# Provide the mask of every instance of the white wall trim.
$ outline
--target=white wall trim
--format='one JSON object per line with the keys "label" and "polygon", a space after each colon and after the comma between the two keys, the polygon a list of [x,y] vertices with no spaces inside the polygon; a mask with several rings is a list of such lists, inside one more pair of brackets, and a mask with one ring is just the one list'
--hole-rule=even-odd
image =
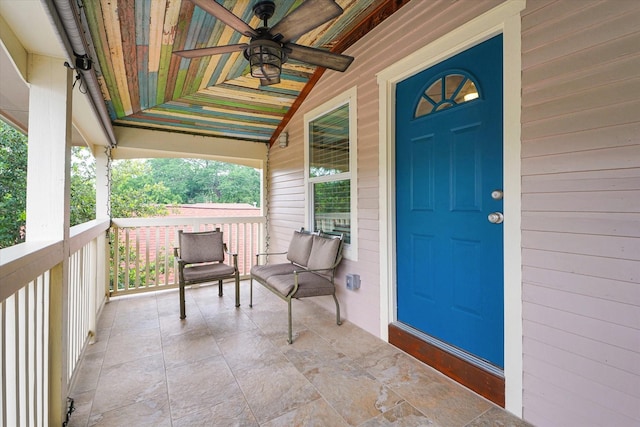
{"label": "white wall trim", "polygon": [[396,304],[395,219],[395,87],[397,83],[498,34],[503,34],[504,109],[504,184],[505,200],[504,204],[505,302],[505,355],[506,409],[518,416],[522,417],[522,361],[521,234],[520,230],[521,212],[520,112],[521,108],[521,23],[520,12],[526,7],[526,0],[509,0],[429,44],[378,73],[377,77],[379,88],[379,158],[380,232],[380,336],[388,342],[388,325],[397,319]]}
{"label": "white wall trim", "polygon": [[343,254],[345,258],[354,261],[358,261],[358,200],[357,153],[357,86],[353,86],[324,103],[305,113],[303,117],[304,141],[304,185],[306,202],[304,224],[310,230],[314,229],[310,213],[313,209],[313,200],[309,174],[309,123],[317,118],[326,114],[344,105],[349,105],[349,166],[350,170],[347,175],[351,183],[351,243],[345,246]]}

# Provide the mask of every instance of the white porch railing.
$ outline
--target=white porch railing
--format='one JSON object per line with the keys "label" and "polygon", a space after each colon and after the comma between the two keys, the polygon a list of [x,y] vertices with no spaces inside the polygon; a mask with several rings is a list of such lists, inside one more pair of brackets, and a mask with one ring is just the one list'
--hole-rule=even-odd
{"label": "white porch railing", "polygon": [[177,263],[173,254],[173,248],[178,246],[177,238],[178,230],[193,231],[204,231],[219,228],[223,231],[225,243],[230,251],[238,254],[238,265],[241,278],[248,277],[251,266],[257,252],[263,247],[265,217],[250,217],[173,217],[116,219],[112,220],[111,247],[111,263],[110,292],[112,296],[177,287]]}
{"label": "white porch railing", "polygon": [[35,426],[60,425],[66,417],[66,397],[72,383],[77,364],[96,322],[97,313],[105,298],[106,232],[110,221],[92,221],[71,229],[68,242],[30,242],[0,250],[0,370],[1,426]]}
{"label": "white porch railing", "polygon": [[66,418],[68,392],[72,386],[78,363],[95,330],[97,316],[109,292],[108,278],[124,278],[116,287],[116,294],[162,289],[175,285],[175,264],[173,253],[178,229],[191,230],[222,228],[230,250],[238,253],[240,275],[247,276],[256,252],[263,246],[265,217],[246,217],[242,218],[187,218],[119,219],[113,222],[111,250],[119,261],[110,269],[110,255],[106,237],[109,230],[109,220],[93,221],[71,228],[69,241],[43,242],[29,242],[0,250],[0,426],[37,426],[60,425]]}

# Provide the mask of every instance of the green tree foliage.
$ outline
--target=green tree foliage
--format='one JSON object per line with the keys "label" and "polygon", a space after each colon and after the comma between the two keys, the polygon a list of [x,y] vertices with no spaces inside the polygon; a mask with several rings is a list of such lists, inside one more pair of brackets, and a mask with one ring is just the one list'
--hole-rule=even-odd
{"label": "green tree foliage", "polygon": [[88,149],[79,147],[73,147],[71,159],[70,198],[70,222],[71,226],[77,225],[95,219],[95,200],[96,195],[95,182],[95,161]]}
{"label": "green tree foliage", "polygon": [[260,176],[257,170],[249,167],[216,161],[197,159],[151,159],[149,161],[155,182],[161,182],[169,188],[173,194],[179,197],[179,203],[201,203],[205,202],[222,203],[248,203],[258,206],[260,201]]}
{"label": "green tree foliage", "polygon": [[165,215],[169,213],[164,205],[178,203],[180,199],[161,182],[155,182],[150,163],[145,161],[115,161],[112,165],[111,210],[112,217],[143,217]]}
{"label": "green tree foliage", "polygon": [[[188,204],[206,202],[229,203],[248,203],[258,206],[260,201],[260,174],[253,168],[216,161],[193,159],[118,160],[112,163],[111,208],[111,217],[136,217],[168,215],[167,205],[182,203]],[[27,137],[0,120],[0,248],[10,246],[24,241],[26,214]],[[71,204],[70,208],[71,226],[76,225],[95,219],[96,174],[94,156],[85,148],[73,147],[71,162]]]}
{"label": "green tree foliage", "polygon": [[11,246],[24,241],[24,228],[26,221],[26,186],[27,164],[27,137],[16,129],[0,120],[0,248]]}

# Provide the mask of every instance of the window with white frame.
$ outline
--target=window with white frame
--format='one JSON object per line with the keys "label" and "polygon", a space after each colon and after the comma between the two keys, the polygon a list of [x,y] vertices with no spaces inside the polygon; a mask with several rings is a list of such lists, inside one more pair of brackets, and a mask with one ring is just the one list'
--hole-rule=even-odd
{"label": "window with white frame", "polygon": [[356,90],[354,88],[313,110],[305,115],[305,177],[307,201],[306,222],[310,229],[336,235],[343,234],[345,241],[345,258],[356,259],[357,253],[357,219],[356,140]]}

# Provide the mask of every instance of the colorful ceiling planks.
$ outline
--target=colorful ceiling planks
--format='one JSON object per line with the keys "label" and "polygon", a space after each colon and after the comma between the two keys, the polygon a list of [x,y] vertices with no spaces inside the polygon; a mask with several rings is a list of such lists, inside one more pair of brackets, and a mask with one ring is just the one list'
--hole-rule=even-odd
{"label": "colorful ceiling planks", "polygon": [[[240,52],[188,60],[172,54],[173,50],[180,50],[248,42],[247,38],[218,20],[187,0],[84,0],[83,9],[98,63],[96,68],[106,104],[115,125],[130,126],[262,142],[268,142],[315,72],[314,67],[292,61],[285,63],[279,84],[260,88],[258,80],[249,75],[248,62]],[[345,11],[340,17],[300,37],[297,42],[301,44],[328,49],[369,13],[371,7],[381,0],[337,0]],[[219,0],[221,4],[255,28],[261,25],[251,9],[257,0]],[[300,4],[302,0],[276,0],[276,12],[269,22],[271,27]]]}

